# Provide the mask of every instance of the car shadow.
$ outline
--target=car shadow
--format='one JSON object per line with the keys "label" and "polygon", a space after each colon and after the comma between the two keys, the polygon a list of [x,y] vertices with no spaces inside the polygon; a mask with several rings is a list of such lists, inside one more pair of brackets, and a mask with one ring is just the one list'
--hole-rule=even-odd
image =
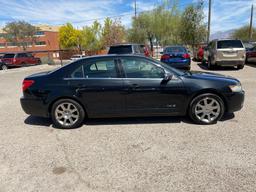
{"label": "car shadow", "polygon": [[247,66],[251,67],[256,68],[256,63],[246,63]]}
{"label": "car shadow", "polygon": [[209,71],[236,71],[238,70],[234,67],[222,67],[218,66],[213,69],[211,69],[209,70],[206,64],[203,64],[201,62],[197,63],[197,64],[201,69]]}
{"label": "car shadow", "polygon": [[187,117],[168,117],[164,116],[166,117],[138,117],[120,118],[112,118],[88,119],[85,121],[85,125],[117,125],[136,124],[151,124],[168,123],[180,123],[182,122],[191,124],[192,122],[188,121],[190,120],[185,118]]}
{"label": "car shadow", "polygon": [[24,121],[25,124],[37,126],[44,126],[48,127],[53,124],[52,123],[52,122],[50,118],[46,118],[34,116],[32,116],[31,115],[27,117]]}
{"label": "car shadow", "polygon": [[223,122],[224,121],[231,120],[235,118],[235,114],[233,113],[228,113],[224,114],[222,118],[219,120]]}
{"label": "car shadow", "polygon": [[[101,125],[114,125],[143,124],[150,124],[169,123],[179,123],[183,122],[188,124],[192,124],[194,122],[190,121],[187,117],[168,117],[164,116],[166,117],[139,117],[119,118],[103,118],[91,119],[87,119],[85,120],[83,125],[88,125],[92,126]],[[28,116],[24,121],[25,124],[36,126],[41,126],[48,127],[52,126],[53,128],[57,128],[52,125],[52,122],[50,118],[46,118],[33,116]]]}

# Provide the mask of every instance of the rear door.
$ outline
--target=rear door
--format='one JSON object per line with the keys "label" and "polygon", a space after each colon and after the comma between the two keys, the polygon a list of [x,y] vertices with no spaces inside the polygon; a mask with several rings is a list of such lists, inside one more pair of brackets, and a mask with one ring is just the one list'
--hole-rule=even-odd
{"label": "rear door", "polygon": [[71,73],[71,77],[67,79],[69,84],[72,88],[76,90],[78,96],[86,107],[87,112],[90,117],[100,117],[117,116],[121,116],[124,112],[124,95],[122,91],[123,89],[123,80],[120,75],[115,58],[103,58],[101,59],[96,59],[85,62],[87,60],[81,60],[82,65],[80,66]]}
{"label": "rear door", "polygon": [[15,57],[15,54],[10,54],[12,53],[8,54],[5,54],[2,59],[2,62],[6,63],[7,65],[14,64],[13,62]]}

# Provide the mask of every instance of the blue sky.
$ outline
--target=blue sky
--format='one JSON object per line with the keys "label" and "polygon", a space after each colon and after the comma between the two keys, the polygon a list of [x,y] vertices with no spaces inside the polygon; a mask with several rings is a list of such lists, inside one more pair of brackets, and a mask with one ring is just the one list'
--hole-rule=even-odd
{"label": "blue sky", "polygon": [[[107,17],[108,16],[115,16],[122,15],[121,20],[125,26],[129,27],[131,22],[131,18],[134,12],[134,0],[0,0],[0,26],[3,26],[7,22],[15,20],[25,20],[33,24],[42,24],[59,25],[68,22],[73,23],[77,28],[85,25],[90,25],[94,19]],[[223,31],[236,28],[249,23],[250,11],[250,7],[253,2],[256,8],[256,0],[213,0],[212,25],[212,32]],[[152,9],[163,0],[137,0],[138,11],[144,11]],[[184,9],[188,4],[196,2],[198,0],[179,0],[179,8]],[[204,11],[206,15],[208,11],[208,0],[204,0],[205,4]],[[207,16],[204,20],[207,21]],[[256,19],[253,23],[256,24]]]}

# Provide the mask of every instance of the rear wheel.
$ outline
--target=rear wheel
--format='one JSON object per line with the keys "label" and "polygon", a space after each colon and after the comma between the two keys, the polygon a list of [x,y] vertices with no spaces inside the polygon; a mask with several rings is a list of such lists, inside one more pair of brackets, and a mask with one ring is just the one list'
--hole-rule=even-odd
{"label": "rear wheel", "polygon": [[208,58],[208,68],[209,70],[213,69],[213,67],[212,63],[211,58]]}
{"label": "rear wheel", "polygon": [[238,64],[237,69],[243,69],[244,67],[244,65],[239,65]]}
{"label": "rear wheel", "polygon": [[51,114],[52,119],[55,126],[59,128],[63,128],[68,129],[76,128],[82,125],[83,122],[85,117],[85,113],[82,106],[77,102],[71,99],[61,99],[54,103],[52,107]]}
{"label": "rear wheel", "polygon": [[2,63],[1,69],[3,70],[7,70],[8,69],[7,65],[3,64]]}
{"label": "rear wheel", "polygon": [[217,95],[208,93],[209,94],[203,94],[198,96],[192,100],[189,111],[189,115],[194,122],[200,124],[213,124],[215,123],[223,116],[225,109],[223,100],[218,96]]}

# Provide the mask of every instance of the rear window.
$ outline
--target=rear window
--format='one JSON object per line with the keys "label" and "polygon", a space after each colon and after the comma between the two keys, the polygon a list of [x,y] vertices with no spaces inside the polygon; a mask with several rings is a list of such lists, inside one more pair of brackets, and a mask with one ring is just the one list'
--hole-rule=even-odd
{"label": "rear window", "polygon": [[108,54],[131,54],[132,52],[132,47],[129,45],[125,46],[116,46],[110,47]]}
{"label": "rear window", "polygon": [[174,53],[172,52],[176,53],[181,52],[186,52],[186,49],[183,47],[167,47],[164,52],[167,53]]}
{"label": "rear window", "polygon": [[6,54],[2,57],[5,58],[14,58],[15,54]]}
{"label": "rear window", "polygon": [[225,40],[221,41],[218,41],[217,43],[217,47],[218,49],[233,48],[243,48],[243,45],[241,41],[239,40]]}

